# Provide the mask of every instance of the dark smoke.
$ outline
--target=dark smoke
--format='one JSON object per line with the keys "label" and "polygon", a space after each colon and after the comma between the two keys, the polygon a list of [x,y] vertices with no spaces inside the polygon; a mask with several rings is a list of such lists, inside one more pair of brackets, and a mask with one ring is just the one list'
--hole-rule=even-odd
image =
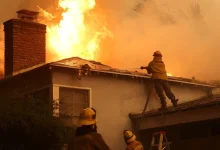
{"label": "dark smoke", "polygon": [[114,38],[105,50],[111,53],[108,58],[104,58],[104,61],[111,65],[122,68],[136,68],[142,65],[147,65],[150,60],[152,60],[152,55],[155,50],[159,50],[162,51],[166,65],[167,71],[175,76],[181,76],[190,78],[194,76],[198,79],[206,80],[219,79],[220,67],[218,67],[218,60],[220,55],[219,48],[220,50],[220,45],[218,40],[220,35],[220,19],[216,16],[219,12],[218,7],[220,3],[216,0],[207,1],[203,0],[198,1],[192,0],[181,1],[169,0],[165,0],[161,1],[157,0],[136,1],[116,2],[112,5],[106,4],[108,15],[108,19],[111,23],[111,28],[114,34]]}

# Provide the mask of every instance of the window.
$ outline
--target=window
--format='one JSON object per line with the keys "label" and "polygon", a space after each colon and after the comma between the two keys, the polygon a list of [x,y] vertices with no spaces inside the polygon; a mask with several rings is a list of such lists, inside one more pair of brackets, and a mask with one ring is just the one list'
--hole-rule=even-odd
{"label": "window", "polygon": [[79,117],[81,111],[85,108],[89,107],[89,94],[90,90],[88,89],[80,89],[68,87],[59,87],[59,116]]}

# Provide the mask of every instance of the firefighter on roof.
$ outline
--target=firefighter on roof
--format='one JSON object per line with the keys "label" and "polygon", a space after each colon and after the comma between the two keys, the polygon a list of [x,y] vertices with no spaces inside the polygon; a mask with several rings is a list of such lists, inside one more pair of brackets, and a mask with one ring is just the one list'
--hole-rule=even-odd
{"label": "firefighter on roof", "polygon": [[102,137],[101,134],[97,133],[96,118],[96,110],[92,108],[86,108],[81,112],[78,123],[78,126],[76,130],[75,136],[72,143],[69,144],[72,146],[69,150],[110,150],[110,149]]}
{"label": "firefighter on roof", "polygon": [[171,90],[168,82],[167,81],[167,76],[164,62],[162,60],[162,53],[159,51],[155,51],[153,55],[154,56],[153,60],[149,63],[147,67],[143,67],[142,65],[141,69],[146,69],[148,74],[152,74],[152,78],[154,82],[156,91],[158,95],[160,98],[161,104],[161,108],[158,110],[166,110],[167,108],[166,102],[166,98],[163,91],[164,90],[167,96],[171,101],[174,107],[176,107],[178,99],[176,99],[174,94],[173,94]]}
{"label": "firefighter on roof", "polygon": [[144,150],[143,146],[142,145],[139,141],[136,140],[136,136],[130,131],[129,130],[125,130],[123,133],[125,142],[126,142],[127,146],[126,150]]}

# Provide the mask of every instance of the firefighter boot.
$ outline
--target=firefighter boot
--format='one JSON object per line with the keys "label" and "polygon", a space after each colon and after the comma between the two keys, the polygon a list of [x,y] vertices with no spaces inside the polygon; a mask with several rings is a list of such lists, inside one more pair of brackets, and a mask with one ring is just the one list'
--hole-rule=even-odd
{"label": "firefighter boot", "polygon": [[161,101],[161,108],[158,109],[158,111],[164,111],[168,110],[166,103],[166,101],[167,100],[163,99]]}
{"label": "firefighter boot", "polygon": [[171,101],[174,107],[178,107],[177,106],[178,99],[173,98],[172,100],[171,98]]}

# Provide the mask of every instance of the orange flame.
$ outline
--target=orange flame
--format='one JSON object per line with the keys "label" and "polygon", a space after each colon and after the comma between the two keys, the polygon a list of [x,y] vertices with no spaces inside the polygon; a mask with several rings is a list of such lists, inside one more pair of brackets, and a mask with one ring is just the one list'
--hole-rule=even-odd
{"label": "orange flame", "polygon": [[167,72],[167,76],[174,76],[172,74],[168,73]]}
{"label": "orange flame", "polygon": [[[62,13],[61,17],[62,19],[58,21],[58,23],[49,24],[47,21],[52,20],[57,17],[39,7],[38,6],[39,10],[46,20],[40,20],[47,25],[47,50],[55,56],[57,60],[66,58],[76,56],[86,59],[90,59],[95,60],[97,56],[99,49],[99,45],[102,39],[108,36],[112,36],[111,32],[107,30],[103,21],[98,20],[92,15],[87,12],[91,11],[94,8],[96,4],[95,0],[59,0],[58,5],[58,9],[62,9]],[[87,20],[88,19],[92,20],[92,22],[86,24],[85,16]]]}

